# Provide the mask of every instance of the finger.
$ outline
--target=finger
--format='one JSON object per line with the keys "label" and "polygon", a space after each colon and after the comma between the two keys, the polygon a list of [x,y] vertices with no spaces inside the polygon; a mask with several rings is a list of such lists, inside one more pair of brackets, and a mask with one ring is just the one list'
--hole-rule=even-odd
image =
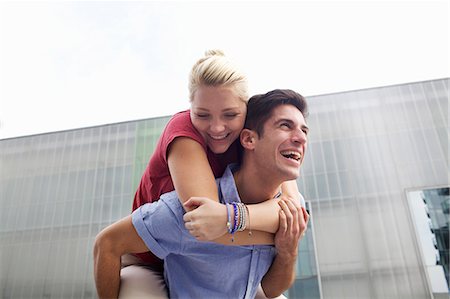
{"label": "finger", "polygon": [[201,233],[197,231],[194,232],[193,230],[193,234],[197,240],[203,240],[204,238],[204,234]]}
{"label": "finger", "polygon": [[281,199],[278,203],[281,209],[282,210],[283,210],[286,215],[287,219],[288,218],[292,217],[292,214],[290,209],[288,205],[288,201],[282,200]]}
{"label": "finger", "polygon": [[197,235],[195,238],[199,241],[207,241],[209,240],[204,237],[205,236],[199,235]]}
{"label": "finger", "polygon": [[310,216],[309,214],[305,208],[303,206],[302,208],[303,218],[304,218],[306,225],[309,221]]}
{"label": "finger", "polygon": [[301,233],[301,220],[303,220],[298,218],[303,218],[303,214],[301,212],[301,206],[295,204],[294,201],[289,201],[285,203],[288,206],[289,210],[292,215],[292,220],[290,224],[291,233],[295,236],[299,236]]}
{"label": "finger", "polygon": [[193,228],[192,227],[192,223],[190,222],[185,222],[185,227],[190,233]]}
{"label": "finger", "polygon": [[293,198],[289,198],[290,202],[292,202],[293,205],[299,210],[300,210],[302,206],[300,201],[298,200],[300,199]]}
{"label": "finger", "polygon": [[279,231],[282,231],[280,232],[285,233],[287,230],[287,221],[286,216],[283,210],[281,209],[279,212]]}
{"label": "finger", "polygon": [[288,200],[290,201],[286,201],[286,206],[288,207],[289,211],[292,215],[292,222],[293,224],[298,223],[298,219],[299,212],[301,209],[301,207],[297,207],[294,203],[294,201]]}
{"label": "finger", "polygon": [[301,231],[303,231],[303,235],[305,233],[307,229],[307,225],[309,220],[309,215],[304,207],[303,206],[301,212],[301,217],[299,217],[299,226]]}
{"label": "finger", "polygon": [[293,215],[297,215],[301,209],[301,207],[296,200],[287,200],[286,203],[289,209]]}
{"label": "finger", "polygon": [[279,204],[286,218],[286,230],[291,229],[292,224],[293,220],[293,216],[288,206],[286,201],[282,200],[280,200]]}
{"label": "finger", "polygon": [[284,194],[283,194],[277,198],[281,199],[279,200],[286,200],[284,201],[290,200],[294,199],[293,198]]}
{"label": "finger", "polygon": [[186,212],[183,216],[184,223],[185,222],[189,222],[194,220],[194,211],[189,211],[191,212]]}
{"label": "finger", "polygon": [[194,208],[198,207],[203,204],[205,203],[206,199],[201,197],[190,197],[184,204],[185,207],[188,208]]}

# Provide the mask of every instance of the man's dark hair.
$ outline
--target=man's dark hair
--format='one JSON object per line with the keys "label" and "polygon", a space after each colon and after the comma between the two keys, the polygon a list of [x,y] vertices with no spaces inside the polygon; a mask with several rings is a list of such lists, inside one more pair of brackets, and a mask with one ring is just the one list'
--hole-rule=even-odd
{"label": "man's dark hair", "polygon": [[244,127],[251,130],[256,131],[260,138],[263,134],[264,124],[272,115],[273,110],[278,106],[287,104],[295,106],[302,114],[305,119],[308,114],[307,107],[307,103],[304,97],[295,91],[287,89],[276,89],[264,94],[255,95],[250,98],[248,102],[246,119]]}

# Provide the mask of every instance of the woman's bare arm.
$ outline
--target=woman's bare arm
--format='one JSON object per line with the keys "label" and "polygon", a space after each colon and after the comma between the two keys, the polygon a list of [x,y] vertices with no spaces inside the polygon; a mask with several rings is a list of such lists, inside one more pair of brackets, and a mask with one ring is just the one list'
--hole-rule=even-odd
{"label": "woman's bare arm", "polygon": [[[216,184],[215,179],[205,152],[201,145],[193,139],[185,137],[178,137],[173,141],[168,150],[167,157],[170,173],[175,189],[182,204],[183,204],[191,197],[196,196],[200,196],[208,198],[218,203],[218,189]],[[203,227],[206,236],[206,240],[214,240],[219,243],[226,244],[231,243],[231,237],[227,234],[226,223],[226,205],[218,204],[214,208],[210,208],[203,213],[212,222],[206,223]],[[273,234],[258,231],[258,227],[253,227],[252,237],[246,232],[236,233],[234,244],[238,245],[259,244],[273,244]],[[258,210],[252,214],[252,218],[265,217],[263,213],[274,214],[278,223],[278,212],[267,208],[267,210]],[[196,207],[190,206],[186,206],[186,212]]]}
{"label": "woman's bare arm", "polygon": [[168,149],[167,158],[170,173],[175,189],[182,204],[184,204],[191,196],[204,196],[218,202],[218,191],[213,172],[207,158],[206,153],[201,145],[196,141],[190,138],[184,137],[178,137],[173,141]]}
{"label": "woman's bare arm", "polygon": [[300,195],[296,180],[292,180],[290,181],[285,181],[281,186],[283,196],[284,195],[291,198],[297,199],[299,200],[300,198],[299,193]]}
{"label": "woman's bare arm", "polygon": [[[251,217],[250,221],[251,228],[254,229],[268,232],[273,233],[277,232],[279,225],[279,209],[278,200],[269,200],[259,204],[249,205],[248,204],[250,215],[258,215],[258,217]],[[297,184],[295,180],[294,180],[284,182],[281,186],[282,192],[280,199],[292,198],[300,201],[300,195]],[[263,214],[263,217],[259,216]]]}
{"label": "woman's bare arm", "polygon": [[[193,139],[185,137],[178,137],[173,141],[168,150],[167,156],[168,164],[172,180],[176,191],[182,204],[183,204],[190,198],[196,196],[206,197],[218,203],[218,191],[214,176],[207,158],[206,153],[201,145]],[[246,232],[236,234],[234,244],[238,245],[255,244],[265,244],[271,240],[271,244],[273,244],[273,234],[278,230],[279,220],[279,206],[276,200],[269,200],[259,204],[249,205],[250,219],[250,227],[253,231],[251,236]],[[196,217],[203,217],[203,221],[201,225],[202,236],[203,240],[213,240],[217,242],[229,244],[231,239],[226,230],[226,210],[225,205],[220,204],[204,210],[204,214],[199,211],[195,211]],[[285,196],[298,198],[298,190],[295,181],[283,183],[287,184],[288,188],[282,187]],[[189,205],[184,206],[186,211],[192,211],[196,206]],[[290,196],[293,192],[295,196]]]}

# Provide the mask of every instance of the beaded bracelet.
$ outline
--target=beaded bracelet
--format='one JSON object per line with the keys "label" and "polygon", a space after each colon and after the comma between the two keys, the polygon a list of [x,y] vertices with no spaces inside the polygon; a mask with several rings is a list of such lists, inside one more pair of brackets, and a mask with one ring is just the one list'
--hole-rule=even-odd
{"label": "beaded bracelet", "polygon": [[232,243],[234,240],[234,234],[236,231],[240,231],[242,230],[243,218],[242,220],[243,215],[241,207],[241,204],[236,202],[234,202],[232,203],[234,214],[234,220],[233,224],[234,224],[231,230],[232,238]]}
{"label": "beaded bracelet", "polygon": [[247,223],[249,228],[249,237],[252,233],[250,226],[250,215],[248,207],[244,203],[238,202],[234,202],[230,203],[226,203],[227,215],[227,222],[226,224],[228,233],[232,235],[231,241],[234,242],[234,233],[237,231],[244,231],[247,227]]}
{"label": "beaded bracelet", "polygon": [[238,231],[244,231],[246,227],[246,215],[244,205],[243,203],[237,203],[239,214],[239,223],[236,229]]}
{"label": "beaded bracelet", "polygon": [[239,212],[238,208],[237,203],[233,202],[232,205],[233,205],[234,213],[234,225],[232,233],[235,233],[237,230],[239,222]]}
{"label": "beaded bracelet", "polygon": [[244,204],[244,206],[246,210],[248,222],[249,236],[252,236],[252,233],[250,223],[250,215],[248,206]]}

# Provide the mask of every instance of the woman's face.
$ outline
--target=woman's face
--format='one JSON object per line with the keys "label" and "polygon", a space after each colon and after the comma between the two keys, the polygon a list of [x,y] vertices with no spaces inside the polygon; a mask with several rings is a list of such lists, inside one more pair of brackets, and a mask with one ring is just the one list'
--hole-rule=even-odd
{"label": "woman's face", "polygon": [[194,126],[200,133],[206,142],[211,151],[217,154],[224,153],[229,147],[238,137],[244,125],[246,114],[246,105],[237,95],[232,88],[221,86],[216,87],[210,86],[200,86],[195,93],[191,105],[191,120]]}

